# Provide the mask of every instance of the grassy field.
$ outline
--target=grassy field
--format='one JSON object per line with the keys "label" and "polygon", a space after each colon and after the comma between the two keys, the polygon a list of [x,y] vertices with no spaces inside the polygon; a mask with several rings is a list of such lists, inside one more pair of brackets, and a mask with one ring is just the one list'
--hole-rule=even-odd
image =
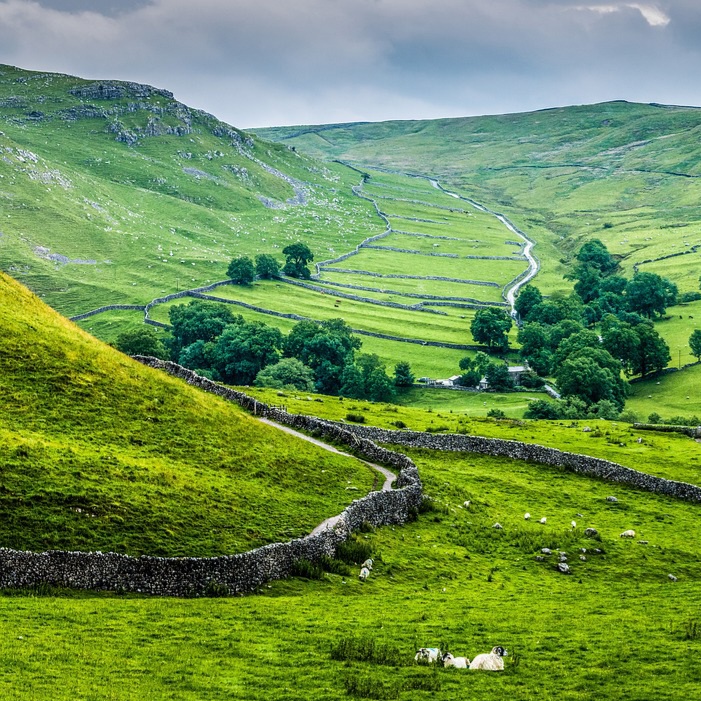
{"label": "grassy field", "polygon": [[352,500],[346,486],[356,486],[361,494],[372,488],[375,476],[359,461],[334,455],[257,422],[236,407],[144,367],[94,339],[51,310],[10,278],[0,273],[0,451],[3,456],[0,497],[0,545],[23,549],[99,549],[136,554],[169,555],[217,555],[246,550],[258,545],[305,534],[325,518],[339,512]]}
{"label": "grassy field", "polygon": [[626,408],[639,414],[640,421],[645,421],[650,413],[657,413],[667,420],[673,416],[701,417],[701,366],[695,366],[678,372],[668,374],[661,377],[633,384],[631,388],[631,394],[627,401]]}
{"label": "grassy field", "polygon": [[[696,698],[701,675],[694,660],[701,650],[698,629],[701,613],[697,594],[701,568],[695,543],[701,535],[697,506],[529,464],[469,455],[440,455],[413,452],[428,493],[436,499],[436,510],[401,528],[383,528],[360,539],[373,548],[376,565],[368,582],[360,583],[355,575],[327,575],[320,581],[294,580],[274,583],[255,596],[227,599],[182,600],[100,596],[0,596],[0,625],[4,641],[0,649],[0,688],[8,698],[62,699],[251,699],[256,698],[333,700],[346,698],[454,700],[508,698],[568,701],[595,698],[625,700]],[[506,671],[496,674],[413,666],[413,656],[418,646],[440,646],[471,658],[495,645],[507,647]],[[368,661],[331,657],[334,646],[359,639],[361,651],[378,650]],[[573,575],[564,577],[554,569],[554,554],[537,563],[535,557],[543,547],[565,550]],[[626,528],[634,528],[647,545],[617,537]],[[522,520],[524,511],[549,518],[546,526]],[[601,540],[583,537],[584,527],[597,527]],[[616,505],[605,500],[612,492],[620,499]],[[581,562],[579,548],[588,550]]]}

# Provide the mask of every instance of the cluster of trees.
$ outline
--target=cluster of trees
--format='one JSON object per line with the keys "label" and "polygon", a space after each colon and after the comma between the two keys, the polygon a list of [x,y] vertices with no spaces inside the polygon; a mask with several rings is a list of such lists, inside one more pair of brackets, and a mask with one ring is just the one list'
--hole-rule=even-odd
{"label": "cluster of trees", "polygon": [[526,286],[516,301],[516,309],[522,321],[518,336],[521,357],[540,375],[554,377],[565,401],[559,403],[546,401],[532,402],[528,416],[535,418],[581,418],[586,417],[615,418],[623,408],[627,391],[625,376],[638,375],[642,377],[665,368],[671,358],[668,346],[654,328],[652,320],[666,311],[667,306],[676,303],[677,287],[668,280],[652,273],[637,273],[630,281],[618,275],[618,263],[599,240],[594,240],[583,245],[576,257],[576,264],[567,277],[576,280],[574,295],[555,295],[546,301],[536,286]]}
{"label": "cluster of trees", "polygon": [[[479,352],[473,357],[462,358],[459,364],[462,373],[458,381],[463,387],[476,387],[484,377],[490,389],[497,391],[506,391],[514,388],[514,383],[508,371],[508,365],[502,360],[492,360],[485,352]],[[544,381],[535,372],[527,371],[521,374],[521,386],[530,389],[540,388],[544,385]]]}
{"label": "cluster of trees", "polygon": [[[227,270],[227,276],[236,284],[252,284],[257,277],[263,279],[271,279],[279,277],[281,271],[279,262],[271,254],[263,254],[255,256],[255,262],[248,256],[239,256],[232,259]],[[309,279],[311,275],[308,265],[315,257],[306,244],[299,242],[288,245],[282,250],[287,259],[282,269],[283,274],[296,278]]]}
{"label": "cluster of trees", "polygon": [[397,363],[392,378],[387,374],[386,366],[376,354],[360,354],[361,341],[341,318],[322,322],[304,321],[297,323],[286,337],[279,329],[256,321],[248,321],[224,305],[193,301],[188,304],[173,306],[169,313],[173,333],[162,342],[149,326],[119,337],[117,347],[125,353],[151,355],[171,359],[210,378],[230,384],[267,386],[277,388],[291,388],[377,401],[392,401],[398,387],[411,386],[415,380],[410,366],[407,362]]}

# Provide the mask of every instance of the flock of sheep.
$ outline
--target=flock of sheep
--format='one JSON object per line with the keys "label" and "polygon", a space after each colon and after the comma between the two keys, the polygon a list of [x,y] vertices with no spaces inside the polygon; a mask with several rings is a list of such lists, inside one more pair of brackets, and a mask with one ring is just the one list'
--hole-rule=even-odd
{"label": "flock of sheep", "polygon": [[496,646],[488,653],[479,654],[471,661],[465,657],[455,657],[449,652],[444,653],[438,648],[420,648],[416,654],[414,660],[419,663],[436,664],[440,663],[445,667],[454,667],[460,669],[482,670],[489,671],[503,671],[504,667],[504,663],[503,658],[509,654],[502,646]]}

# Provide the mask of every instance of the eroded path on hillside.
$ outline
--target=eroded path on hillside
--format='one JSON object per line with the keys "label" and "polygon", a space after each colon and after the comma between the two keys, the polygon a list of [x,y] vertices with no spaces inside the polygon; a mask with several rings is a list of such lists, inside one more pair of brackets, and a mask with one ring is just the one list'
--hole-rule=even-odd
{"label": "eroded path on hillside", "polygon": [[[332,453],[343,456],[358,459],[364,464],[381,475],[384,479],[382,486],[381,491],[390,491],[392,488],[392,483],[396,480],[397,476],[388,469],[377,464],[362,460],[348,453],[342,451],[329,444],[302,433],[284,425],[263,417],[258,417],[258,420],[268,425],[276,428],[296,438],[304,440]],[[322,532],[328,528],[333,528],[342,516],[336,515],[325,520],[312,531],[312,535]]]}

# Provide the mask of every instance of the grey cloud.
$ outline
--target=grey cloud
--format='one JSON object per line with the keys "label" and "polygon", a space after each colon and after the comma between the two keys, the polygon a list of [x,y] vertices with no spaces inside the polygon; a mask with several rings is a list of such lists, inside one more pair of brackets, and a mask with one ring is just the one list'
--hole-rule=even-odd
{"label": "grey cloud", "polygon": [[[434,117],[521,110],[618,98],[687,103],[698,101],[701,71],[698,37],[701,33],[701,11],[696,0],[556,0],[369,0],[257,0],[163,0],[119,2],[120,15],[110,11],[118,1],[60,0],[0,0],[0,61],[94,77],[139,80],[172,89],[178,97],[240,126],[288,123]],[[672,20],[667,26],[651,26],[634,4],[654,6]],[[597,5],[614,6],[616,12],[604,13],[576,8]],[[92,10],[104,16],[76,14],[77,10]],[[14,38],[14,45],[1,41],[4,35]]]}

